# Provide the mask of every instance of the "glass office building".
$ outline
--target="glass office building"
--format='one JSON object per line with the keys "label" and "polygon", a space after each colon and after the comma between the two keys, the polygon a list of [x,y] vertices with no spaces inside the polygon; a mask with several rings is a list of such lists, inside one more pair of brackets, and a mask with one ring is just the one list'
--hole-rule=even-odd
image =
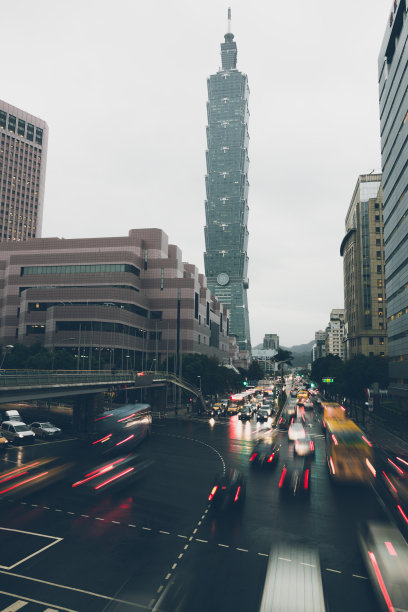
{"label": "glass office building", "polygon": [[247,222],[248,218],[248,144],[249,140],[248,129],[249,112],[248,107],[249,90],[247,76],[237,70],[237,48],[234,36],[230,31],[230,11],[229,14],[229,25],[225,40],[221,45],[222,68],[208,79],[208,104],[207,151],[206,200],[205,204],[206,216],[205,238],[206,250],[204,257],[206,274],[210,291],[230,309],[230,334],[236,335],[240,351],[251,350],[247,296],[248,282],[247,272],[248,262],[247,250],[248,238]]}
{"label": "glass office building", "polygon": [[379,80],[380,122],[383,188],[384,248],[387,306],[388,353],[390,360],[390,379],[389,392],[400,400],[401,404],[408,408],[408,17],[406,0],[395,0],[392,4],[380,53],[378,66]]}

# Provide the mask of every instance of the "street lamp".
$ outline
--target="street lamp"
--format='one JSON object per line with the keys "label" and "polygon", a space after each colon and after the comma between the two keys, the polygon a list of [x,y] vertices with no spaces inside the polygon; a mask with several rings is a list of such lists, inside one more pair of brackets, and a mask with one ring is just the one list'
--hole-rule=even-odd
{"label": "street lamp", "polygon": [[8,351],[14,348],[14,345],[5,345],[4,350],[4,352],[0,366],[0,369],[2,369],[5,358]]}

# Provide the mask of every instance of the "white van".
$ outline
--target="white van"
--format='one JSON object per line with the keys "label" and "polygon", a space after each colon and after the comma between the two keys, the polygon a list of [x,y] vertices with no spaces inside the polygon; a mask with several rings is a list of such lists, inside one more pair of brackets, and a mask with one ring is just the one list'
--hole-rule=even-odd
{"label": "white van", "polygon": [[23,420],[17,410],[11,409],[13,410],[6,410],[4,414],[4,420],[7,421],[16,421],[23,422]]}

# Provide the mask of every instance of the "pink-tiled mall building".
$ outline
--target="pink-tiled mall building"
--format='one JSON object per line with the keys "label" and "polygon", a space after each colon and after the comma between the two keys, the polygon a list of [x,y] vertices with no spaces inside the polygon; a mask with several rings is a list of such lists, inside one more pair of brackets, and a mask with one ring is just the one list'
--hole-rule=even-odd
{"label": "pink-tiled mall building", "polygon": [[0,325],[0,342],[3,346],[17,343],[30,344],[38,340],[50,350],[67,349],[76,356],[79,368],[117,367],[121,369],[157,369],[170,360],[178,362],[186,353],[200,353],[217,357],[220,362],[227,363],[237,354],[236,339],[229,336],[229,311],[211,295],[204,275],[200,274],[196,266],[182,261],[182,251],[175,245],[169,244],[167,235],[161,229],[131,229],[128,236],[82,239],[43,238],[18,242],[7,242],[0,245],[1,318]]}

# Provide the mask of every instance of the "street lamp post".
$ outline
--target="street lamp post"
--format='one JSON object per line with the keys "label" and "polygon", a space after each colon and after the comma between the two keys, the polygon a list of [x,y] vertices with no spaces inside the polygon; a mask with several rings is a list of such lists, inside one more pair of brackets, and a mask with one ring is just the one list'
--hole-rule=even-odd
{"label": "street lamp post", "polygon": [[4,361],[8,351],[14,348],[14,345],[5,345],[2,360],[0,365],[0,369],[2,369]]}

